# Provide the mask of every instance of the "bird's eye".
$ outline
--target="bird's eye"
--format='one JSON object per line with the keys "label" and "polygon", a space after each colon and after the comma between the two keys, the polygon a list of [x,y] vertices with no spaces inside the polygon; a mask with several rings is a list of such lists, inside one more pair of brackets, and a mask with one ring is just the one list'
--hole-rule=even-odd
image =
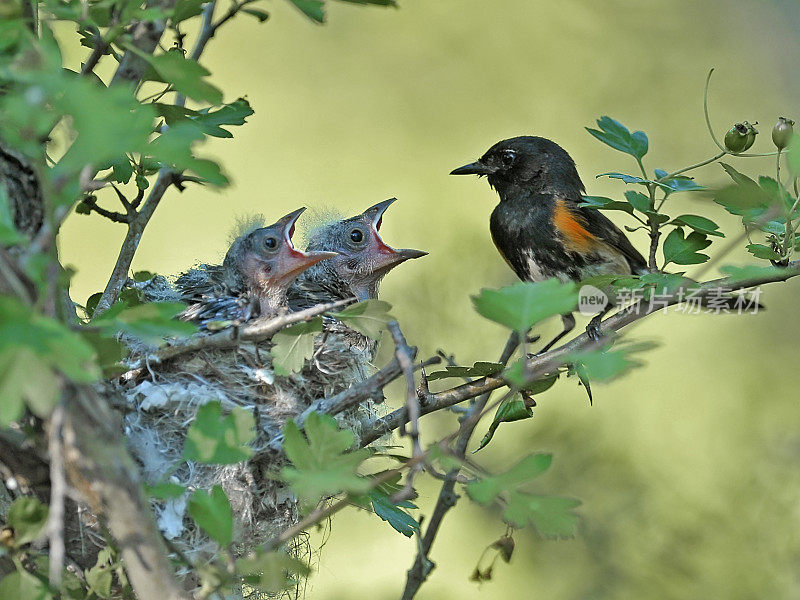
{"label": "bird's eye", "polygon": [[506,150],[502,152],[500,159],[504,167],[508,167],[512,165],[514,161],[517,153],[512,150]]}
{"label": "bird's eye", "polygon": [[359,229],[353,229],[350,234],[350,238],[354,243],[358,244],[362,242],[364,238],[363,232]]}
{"label": "bird's eye", "polygon": [[278,246],[278,239],[272,236],[269,236],[264,239],[264,246],[269,250],[273,250],[277,248]]}

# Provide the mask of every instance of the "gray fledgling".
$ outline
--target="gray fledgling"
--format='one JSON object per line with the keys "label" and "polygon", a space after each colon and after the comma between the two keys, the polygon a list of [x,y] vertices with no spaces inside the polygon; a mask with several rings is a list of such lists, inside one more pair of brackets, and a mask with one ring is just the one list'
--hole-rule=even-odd
{"label": "gray fledgling", "polygon": [[236,238],[227,253],[222,265],[205,265],[182,274],[174,283],[182,299],[190,304],[181,316],[182,320],[198,322],[203,328],[216,329],[224,326],[240,324],[258,316],[275,316],[286,304],[288,288],[305,270],[323,261],[337,256],[336,252],[319,250],[304,252],[296,250],[292,241],[296,221],[306,208],[301,208],[284,216],[274,224],[256,229]]}

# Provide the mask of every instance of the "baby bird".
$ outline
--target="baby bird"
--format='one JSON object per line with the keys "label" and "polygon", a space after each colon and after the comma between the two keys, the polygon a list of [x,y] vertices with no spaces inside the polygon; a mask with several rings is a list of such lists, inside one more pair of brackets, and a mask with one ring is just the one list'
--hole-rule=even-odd
{"label": "baby bird", "polygon": [[335,251],[319,250],[304,252],[296,250],[291,239],[295,229],[295,223],[306,208],[301,208],[284,216],[274,224],[247,232],[236,239],[228,250],[222,265],[205,265],[182,274],[176,281],[175,285],[182,299],[190,304],[180,317],[184,320],[192,321],[207,329],[216,329],[226,326],[240,324],[256,317],[275,315],[285,306],[289,287],[301,273],[320,262],[338,256]]}
{"label": "baby bird", "polygon": [[311,233],[307,247],[307,252],[336,252],[335,256],[304,271],[289,289],[288,298],[290,310],[297,311],[322,303],[354,297],[360,301],[377,298],[379,285],[384,276],[392,269],[407,260],[426,256],[427,252],[411,249],[395,249],[385,244],[379,233],[385,211],[397,198],[391,198],[374,205],[358,215],[322,226]]}

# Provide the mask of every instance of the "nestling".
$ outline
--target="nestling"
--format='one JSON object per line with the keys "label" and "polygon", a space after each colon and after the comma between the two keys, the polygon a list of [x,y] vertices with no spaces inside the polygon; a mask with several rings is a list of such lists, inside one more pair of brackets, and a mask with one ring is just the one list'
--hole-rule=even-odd
{"label": "nestling", "polygon": [[306,208],[301,208],[284,216],[274,224],[247,232],[237,238],[228,250],[222,265],[206,265],[183,274],[176,280],[175,284],[182,298],[191,304],[182,315],[183,320],[196,321],[205,327],[214,322],[228,324],[238,324],[258,316],[274,315],[286,305],[288,288],[302,272],[320,262],[337,256],[336,252],[320,250],[302,252],[295,249],[291,239],[295,229],[295,223]]}

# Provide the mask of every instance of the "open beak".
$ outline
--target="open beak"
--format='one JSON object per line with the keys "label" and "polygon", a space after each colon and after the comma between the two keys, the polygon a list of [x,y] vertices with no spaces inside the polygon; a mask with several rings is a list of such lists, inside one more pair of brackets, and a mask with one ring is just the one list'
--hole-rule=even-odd
{"label": "open beak", "polygon": [[373,263],[372,264],[375,272],[385,272],[405,261],[411,259],[419,258],[427,255],[427,252],[411,249],[395,249],[385,243],[380,236],[379,232],[382,222],[383,215],[390,205],[397,200],[392,198],[374,205],[362,213],[369,218],[369,223],[371,227],[374,241],[374,248],[371,249]]}
{"label": "open beak", "polygon": [[450,172],[451,175],[489,175],[494,173],[498,170],[496,167],[492,167],[478,161],[457,168]]}
{"label": "open beak", "polygon": [[323,260],[337,256],[337,252],[319,251],[311,251],[305,252],[297,250],[293,244],[292,239],[295,229],[295,224],[299,217],[307,208],[302,207],[281,218],[276,224],[283,226],[284,243],[277,259],[278,263],[277,273],[279,273],[278,281],[286,283],[290,283],[306,269]]}

